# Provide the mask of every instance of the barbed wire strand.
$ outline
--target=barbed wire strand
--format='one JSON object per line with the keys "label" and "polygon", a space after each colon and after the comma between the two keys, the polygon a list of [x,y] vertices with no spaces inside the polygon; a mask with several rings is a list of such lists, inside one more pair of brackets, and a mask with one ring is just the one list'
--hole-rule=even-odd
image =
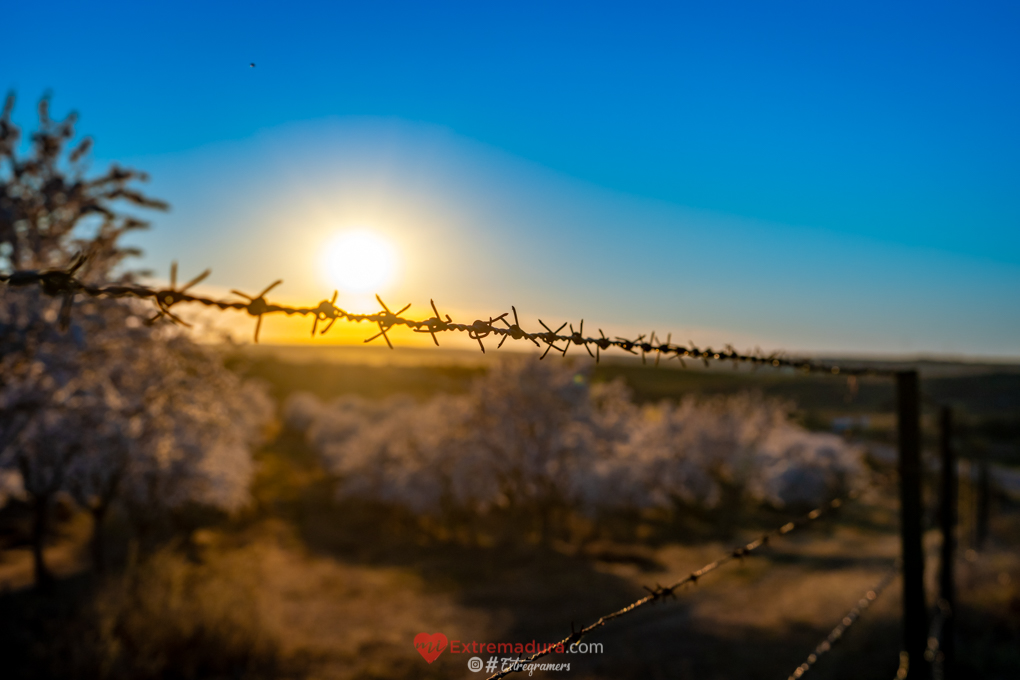
{"label": "barbed wire strand", "polygon": [[859,599],[857,603],[840,621],[823,641],[817,645],[814,651],[808,656],[806,660],[789,675],[788,680],[798,680],[814,666],[820,658],[832,649],[834,645],[838,643],[846,632],[894,580],[901,570],[901,561],[897,559],[893,566],[874,587],[869,590]]}
{"label": "barbed wire strand", "polygon": [[844,497],[835,499],[815,509],[798,519],[787,523],[734,550],[722,557],[681,578],[667,586],[658,585],[654,588],[644,587],[650,594],[620,609],[601,617],[593,623],[576,630],[572,622],[570,635],[538,652],[519,660],[508,669],[493,674],[486,680],[497,680],[515,672],[520,672],[521,667],[551,653],[558,647],[565,647],[578,642],[593,631],[642,607],[669,597],[675,598],[677,589],[689,584],[696,584],[700,578],[731,562],[740,560],[770,543],[771,539],[785,535],[843,507],[846,502],[858,499],[862,495],[862,490],[853,490]]}
{"label": "barbed wire strand", "polygon": [[[440,314],[435,302],[430,300],[434,316],[419,321],[401,316],[409,307],[410,303],[394,313],[377,294],[381,310],[373,313],[353,313],[336,306],[337,291],[313,307],[295,307],[269,302],[265,296],[283,281],[278,279],[255,296],[236,290],[230,291],[244,301],[216,300],[186,292],[212,273],[207,270],[180,288],[176,286],[177,264],[171,266],[171,284],[169,288],[156,288],[135,284],[92,285],[80,280],[76,274],[88,258],[79,254],[65,269],[19,270],[0,275],[0,281],[15,287],[38,285],[47,295],[63,298],[60,321],[66,328],[74,296],[150,299],[157,309],[153,322],[165,317],[173,323],[188,325],[170,309],[184,302],[222,309],[243,311],[257,319],[253,339],[257,343],[264,315],[278,313],[313,317],[312,336],[327,333],[338,320],[376,324],[379,332],[366,339],[366,343],[381,338],[392,350],[393,346],[387,332],[397,326],[405,326],[414,332],[430,334],[435,344],[439,345],[437,334],[447,332],[466,333],[485,352],[484,338],[499,337],[498,349],[508,339],[529,341],[538,347],[547,346],[541,359],[554,350],[564,356],[572,345],[582,346],[597,362],[605,349],[616,348],[641,357],[644,363],[654,353],[656,366],[664,355],[686,367],[685,359],[699,360],[709,365],[710,361],[745,363],[755,366],[787,367],[804,371],[852,376],[891,376],[895,370],[872,367],[849,367],[806,359],[786,357],[780,352],[765,354],[758,350],[741,353],[728,343],[722,351],[697,347],[692,341],[688,345],[672,344],[671,333],[663,343],[655,331],[632,338],[607,337],[600,328],[598,338],[583,335],[583,318],[576,331],[571,322],[564,322],[555,330],[540,319],[543,332],[528,332],[521,327],[516,308],[511,306],[514,322],[510,324],[507,312],[468,324],[454,322],[450,316]],[[570,334],[563,333],[564,328],[569,328]]]}

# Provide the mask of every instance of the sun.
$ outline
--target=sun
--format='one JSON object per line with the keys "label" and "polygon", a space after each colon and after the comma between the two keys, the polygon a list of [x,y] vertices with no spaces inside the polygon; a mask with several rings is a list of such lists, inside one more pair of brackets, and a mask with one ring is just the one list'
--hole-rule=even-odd
{"label": "sun", "polygon": [[396,251],[386,239],[369,230],[360,229],[339,233],[329,241],[323,251],[321,263],[325,277],[331,284],[341,291],[354,294],[362,294],[378,292],[393,281],[396,274],[398,262]]}

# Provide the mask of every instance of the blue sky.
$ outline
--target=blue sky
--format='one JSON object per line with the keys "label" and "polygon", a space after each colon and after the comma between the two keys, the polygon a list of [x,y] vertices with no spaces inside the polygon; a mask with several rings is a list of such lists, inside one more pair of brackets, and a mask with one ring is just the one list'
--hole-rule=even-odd
{"label": "blue sky", "polygon": [[57,114],[73,108],[82,114],[80,129],[97,140],[96,162],[127,161],[153,174],[151,191],[174,205],[141,240],[149,265],[163,272],[171,258],[194,271],[213,266],[213,286],[255,288],[279,275],[287,280],[280,297],[322,297],[313,257],[325,237],[356,222],[382,232],[396,244],[405,267],[387,294],[426,307],[432,295],[460,313],[482,315],[516,304],[532,318],[580,319],[622,332],[653,328],[708,342],[825,352],[929,353],[1020,357],[1020,40],[1020,6],[1008,3],[679,3],[615,5],[524,3],[268,3],[204,4],[52,3],[44,12],[26,2],[6,10],[8,29],[0,62],[1,83],[19,94],[18,119],[30,124],[33,103],[49,89]]}

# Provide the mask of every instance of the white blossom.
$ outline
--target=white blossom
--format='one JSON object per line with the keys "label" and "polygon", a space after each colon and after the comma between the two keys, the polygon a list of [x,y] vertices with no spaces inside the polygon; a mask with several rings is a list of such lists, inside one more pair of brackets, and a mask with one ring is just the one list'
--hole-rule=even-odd
{"label": "white blossom", "polygon": [[718,505],[728,487],[747,500],[775,505],[818,503],[853,484],[864,472],[861,451],[834,435],[811,433],[790,420],[787,404],[751,394],[710,397],[689,396],[678,402],[638,406],[619,382],[590,386],[590,367],[555,362],[509,361],[495,366],[465,394],[436,396],[419,404],[406,397],[375,401],[349,396],[325,404],[309,394],[294,394],[283,408],[291,427],[301,432],[340,480],[339,493],[402,505],[418,513],[439,513],[453,509],[483,512],[498,507],[570,507],[589,511],[617,508],[672,508],[678,503],[706,507]]}

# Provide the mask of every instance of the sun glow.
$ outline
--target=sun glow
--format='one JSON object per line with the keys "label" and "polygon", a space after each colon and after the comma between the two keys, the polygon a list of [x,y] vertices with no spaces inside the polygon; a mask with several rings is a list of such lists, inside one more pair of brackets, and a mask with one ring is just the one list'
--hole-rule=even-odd
{"label": "sun glow", "polygon": [[389,242],[377,234],[367,230],[353,230],[337,234],[324,248],[321,262],[326,279],[334,286],[341,291],[354,294],[378,293],[395,279],[398,262],[396,251]]}

